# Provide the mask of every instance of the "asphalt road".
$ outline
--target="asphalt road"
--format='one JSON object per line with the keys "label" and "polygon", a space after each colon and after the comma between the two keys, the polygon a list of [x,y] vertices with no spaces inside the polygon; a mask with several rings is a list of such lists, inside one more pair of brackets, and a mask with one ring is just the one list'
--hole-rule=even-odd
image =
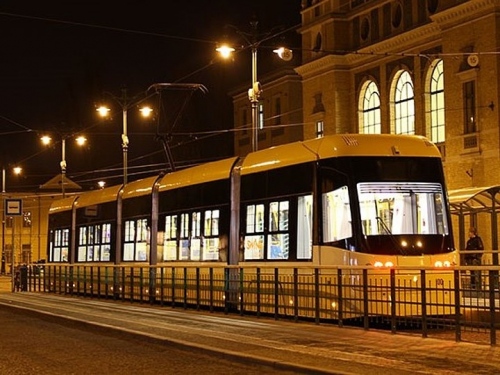
{"label": "asphalt road", "polygon": [[57,321],[51,317],[34,316],[21,310],[0,306],[0,375],[59,375],[132,374],[136,375],[181,374],[243,374],[247,375],[278,374],[297,374],[301,373],[263,365],[262,363],[254,364],[248,361],[230,356],[166,342],[160,343],[128,335],[116,330],[107,330],[89,325],[85,329],[68,321],[61,320]]}

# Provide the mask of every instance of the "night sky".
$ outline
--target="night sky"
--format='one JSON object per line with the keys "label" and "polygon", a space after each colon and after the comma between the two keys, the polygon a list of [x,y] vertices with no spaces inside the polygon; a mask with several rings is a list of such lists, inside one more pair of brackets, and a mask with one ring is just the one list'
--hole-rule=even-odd
{"label": "night sky", "polygon": [[[41,145],[39,137],[49,131],[56,142],[66,137],[67,175],[86,189],[95,188],[97,180],[105,180],[109,186],[121,182],[122,164],[122,108],[117,101],[126,89],[128,103],[153,92],[147,103],[156,106],[156,118],[145,122],[136,117],[137,107],[130,104],[128,117],[129,153],[129,181],[157,173],[168,166],[161,138],[168,139],[177,168],[232,155],[233,151],[232,135],[233,113],[230,91],[251,84],[251,59],[249,50],[243,50],[230,62],[220,60],[214,50],[218,42],[227,37],[244,46],[249,46],[234,30],[224,26],[233,25],[242,32],[250,33],[250,22],[255,16],[259,23],[259,35],[279,33],[283,29],[293,29],[267,41],[259,48],[259,75],[277,68],[270,47],[285,43],[293,49],[300,48],[300,38],[294,26],[300,25],[300,0],[164,1],[38,1],[9,0],[0,2],[0,163],[8,170],[19,163],[24,169],[21,178],[7,174],[6,191],[35,189],[59,173],[62,147],[60,143],[48,148]],[[159,83],[199,83],[209,90],[162,90],[161,94],[148,88]],[[112,120],[101,120],[94,108],[105,100],[113,112]],[[89,143],[82,149],[75,147],[71,136],[84,133]]]}

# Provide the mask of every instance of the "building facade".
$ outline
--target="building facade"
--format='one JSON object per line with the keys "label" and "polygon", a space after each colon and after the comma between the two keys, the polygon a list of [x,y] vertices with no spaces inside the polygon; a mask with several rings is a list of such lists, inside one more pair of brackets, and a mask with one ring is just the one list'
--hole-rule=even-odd
{"label": "building facade", "polygon": [[[1,210],[2,224],[1,238],[2,248],[1,268],[0,273],[5,274],[10,274],[13,265],[15,267],[21,264],[29,264],[46,259],[47,249],[48,229],[48,214],[50,206],[54,199],[62,197],[58,194],[26,193],[2,193],[3,202]],[[20,215],[10,215],[6,209],[6,205],[8,201],[20,203]]]}
{"label": "building facade", "polygon": [[[301,85],[295,87],[288,97],[302,96],[301,113],[303,138],[307,139],[329,134],[350,133],[390,133],[423,135],[435,143],[442,153],[449,190],[500,185],[499,81],[500,53],[498,46],[500,39],[500,0],[302,0],[301,63],[295,70],[301,76]],[[465,217],[460,230],[471,225],[480,227],[487,246],[497,247],[496,240],[490,240],[496,227],[490,215],[481,216],[474,213]],[[234,95],[235,128],[247,123],[244,112],[251,114],[248,100],[244,94]],[[280,138],[269,138],[266,121],[259,137],[259,148],[272,146],[274,142],[285,143],[295,140],[284,135]],[[245,137],[236,132],[235,149],[241,156],[251,149],[244,147]],[[266,119],[272,119],[272,94],[266,97]],[[463,232],[459,241],[456,229],[457,245],[463,242]],[[291,107],[298,103],[289,101],[291,111],[299,109]]]}
{"label": "building facade", "polygon": [[[500,26],[499,21],[500,0],[470,0],[466,1],[446,0],[317,0],[302,2],[302,25],[301,29],[303,57],[302,64],[297,70],[302,77],[304,132],[305,139],[316,136],[318,122],[323,124],[325,134],[346,133],[391,133],[424,135],[437,144],[441,151],[445,167],[448,189],[459,189],[500,184],[499,89],[498,69],[500,61],[498,47]],[[492,246],[490,228],[494,229],[489,216],[470,215],[462,226],[474,225],[484,229],[485,245]]]}

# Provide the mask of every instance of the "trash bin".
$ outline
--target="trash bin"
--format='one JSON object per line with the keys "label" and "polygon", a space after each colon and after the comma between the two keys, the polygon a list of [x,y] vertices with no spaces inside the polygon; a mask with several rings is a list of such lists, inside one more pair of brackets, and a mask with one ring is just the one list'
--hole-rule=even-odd
{"label": "trash bin", "polygon": [[28,289],[28,268],[26,265],[22,265],[19,269],[20,273],[20,290],[23,291],[27,291]]}

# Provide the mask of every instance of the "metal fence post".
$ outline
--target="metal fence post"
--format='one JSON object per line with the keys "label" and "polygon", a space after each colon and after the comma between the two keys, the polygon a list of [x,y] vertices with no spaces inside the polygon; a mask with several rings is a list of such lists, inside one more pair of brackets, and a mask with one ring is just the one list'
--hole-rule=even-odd
{"label": "metal fence post", "polygon": [[214,278],[213,268],[211,266],[209,269],[209,311],[212,312],[214,311],[213,301],[214,297],[213,288],[214,290],[214,282],[213,278]]}
{"label": "metal fence post", "polygon": [[461,328],[460,324],[461,316],[461,295],[460,297],[461,292],[460,275],[461,270],[454,270],[454,289],[455,311],[455,338],[456,342],[461,342]]}
{"label": "metal fence post", "polygon": [[299,303],[298,294],[298,286],[299,282],[298,277],[298,269],[294,267],[293,274],[293,278],[294,282],[293,289],[293,295],[294,315],[294,321],[297,322],[298,320],[298,312],[299,308],[298,303]]}
{"label": "metal fence post", "polygon": [[275,320],[277,320],[279,316],[279,269],[277,268],[275,268],[274,273],[275,283],[274,281],[274,286],[275,296],[274,294],[275,309],[274,316]]}
{"label": "metal fence post", "polygon": [[314,292],[315,300],[315,323],[318,324],[320,323],[320,311],[319,282],[319,269],[315,267],[314,272],[314,284],[315,288]]}
{"label": "metal fence post", "polygon": [[187,286],[188,278],[187,273],[187,269],[188,268],[184,267],[183,272],[183,294],[184,300],[183,305],[184,309],[187,309],[188,290]]}
{"label": "metal fence post", "polygon": [[390,270],[390,299],[391,305],[390,303],[391,311],[391,331],[392,333],[396,333],[397,328],[396,317],[396,303],[397,305],[396,296],[396,282],[395,271],[392,267]]}
{"label": "metal fence post", "polygon": [[[428,336],[427,315],[427,296],[426,273],[424,269],[422,269],[421,271],[420,269],[421,283],[421,303],[422,325],[422,337],[425,338]],[[437,292],[437,284],[433,287],[436,289],[436,294]]]}
{"label": "metal fence post", "polygon": [[338,326],[341,327],[343,326],[343,282],[342,277],[343,279],[342,269],[338,268],[340,269],[337,269],[337,285],[338,289],[337,293],[338,317]]}
{"label": "metal fence post", "polygon": [[262,269],[258,268],[256,270],[256,275],[257,279],[256,284],[257,292],[256,301],[257,307],[256,305],[257,313],[257,317],[260,317],[261,313],[261,270]]}
{"label": "metal fence post", "polygon": [[490,321],[490,345],[496,345],[496,323],[495,325],[496,319],[496,308],[495,291],[497,275],[497,271],[489,270],[489,299]]}
{"label": "metal fence post", "polygon": [[363,317],[364,315],[363,320],[364,324],[363,325],[365,330],[369,329],[369,317],[368,313],[369,307],[369,303],[368,298],[369,300],[368,287],[368,271],[365,267],[362,272],[363,276]]}

